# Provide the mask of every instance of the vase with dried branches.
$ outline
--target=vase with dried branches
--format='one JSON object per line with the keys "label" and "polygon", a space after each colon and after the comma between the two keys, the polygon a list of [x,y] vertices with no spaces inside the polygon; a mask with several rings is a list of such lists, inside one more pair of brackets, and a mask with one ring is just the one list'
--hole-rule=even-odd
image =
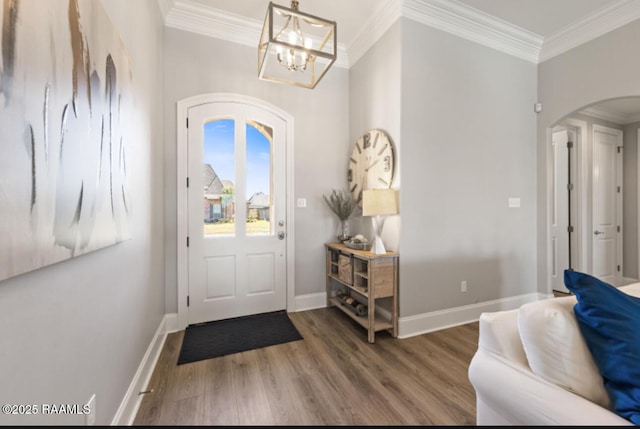
{"label": "vase with dried branches", "polygon": [[357,206],[357,202],[348,190],[336,190],[334,189],[329,196],[323,195],[323,198],[332,211],[336,214],[340,221],[340,224],[337,236],[338,240],[342,242],[351,238],[349,231],[349,225],[348,221],[354,212]]}

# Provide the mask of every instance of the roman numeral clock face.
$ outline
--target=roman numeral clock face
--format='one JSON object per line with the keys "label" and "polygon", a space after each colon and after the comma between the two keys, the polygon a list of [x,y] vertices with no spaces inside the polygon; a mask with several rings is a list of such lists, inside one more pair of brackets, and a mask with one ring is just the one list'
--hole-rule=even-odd
{"label": "roman numeral clock face", "polygon": [[358,202],[359,206],[362,206],[362,191],[366,189],[391,188],[394,172],[394,149],[392,141],[384,131],[377,129],[366,131],[355,143],[349,162],[348,177],[349,189],[354,197]]}

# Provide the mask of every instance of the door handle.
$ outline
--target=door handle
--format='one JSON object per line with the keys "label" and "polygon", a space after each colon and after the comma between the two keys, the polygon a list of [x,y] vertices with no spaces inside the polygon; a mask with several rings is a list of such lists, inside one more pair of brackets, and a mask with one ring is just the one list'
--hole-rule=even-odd
{"label": "door handle", "polygon": [[606,232],[602,232],[597,230],[593,232],[595,233],[593,234],[598,235],[603,234]]}
{"label": "door handle", "polygon": [[283,240],[285,237],[285,233],[282,231],[281,230],[278,234],[278,238],[281,240]]}

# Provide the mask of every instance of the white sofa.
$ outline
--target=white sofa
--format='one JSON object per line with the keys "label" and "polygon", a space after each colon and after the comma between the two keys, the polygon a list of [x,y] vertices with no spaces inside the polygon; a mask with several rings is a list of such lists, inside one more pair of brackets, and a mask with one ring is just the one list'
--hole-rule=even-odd
{"label": "white sofa", "polygon": [[[481,314],[480,318],[479,345],[469,367],[469,378],[476,392],[477,414],[477,425],[629,425],[633,424],[613,412],[600,375],[583,338],[573,311],[576,299],[573,295],[529,303],[516,310]],[[640,282],[618,288],[633,296],[640,296]]]}

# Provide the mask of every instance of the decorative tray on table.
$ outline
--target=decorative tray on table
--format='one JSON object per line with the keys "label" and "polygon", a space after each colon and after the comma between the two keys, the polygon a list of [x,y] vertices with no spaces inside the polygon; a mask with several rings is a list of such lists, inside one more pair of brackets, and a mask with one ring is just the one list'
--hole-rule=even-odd
{"label": "decorative tray on table", "polygon": [[357,242],[352,240],[348,240],[343,242],[343,244],[347,246],[349,248],[356,250],[369,250],[371,247],[371,243],[367,242],[361,242],[363,241]]}

